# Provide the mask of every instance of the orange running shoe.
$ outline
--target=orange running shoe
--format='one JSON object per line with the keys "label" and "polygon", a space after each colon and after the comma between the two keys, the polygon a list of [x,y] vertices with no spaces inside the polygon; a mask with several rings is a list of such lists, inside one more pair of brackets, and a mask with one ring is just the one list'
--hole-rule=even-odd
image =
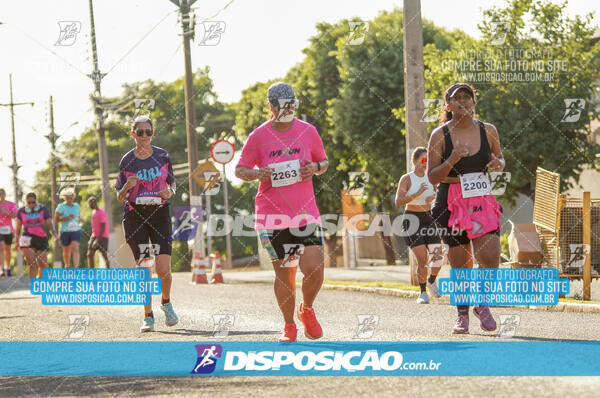
{"label": "orange running shoe", "polygon": [[305,307],[303,303],[301,303],[298,312],[298,317],[304,325],[305,329],[305,336],[310,339],[319,339],[323,334],[322,329],[319,323],[316,318],[313,308]]}
{"label": "orange running shoe", "polygon": [[297,338],[297,328],[295,324],[286,324],[284,328],[283,333],[279,340],[281,342],[295,342]]}

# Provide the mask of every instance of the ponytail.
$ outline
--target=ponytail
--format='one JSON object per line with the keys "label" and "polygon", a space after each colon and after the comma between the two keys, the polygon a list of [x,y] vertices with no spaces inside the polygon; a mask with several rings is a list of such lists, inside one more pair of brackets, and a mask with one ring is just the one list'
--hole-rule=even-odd
{"label": "ponytail", "polygon": [[443,125],[447,122],[452,119],[452,113],[453,112],[449,111],[442,110],[439,121],[439,125]]}

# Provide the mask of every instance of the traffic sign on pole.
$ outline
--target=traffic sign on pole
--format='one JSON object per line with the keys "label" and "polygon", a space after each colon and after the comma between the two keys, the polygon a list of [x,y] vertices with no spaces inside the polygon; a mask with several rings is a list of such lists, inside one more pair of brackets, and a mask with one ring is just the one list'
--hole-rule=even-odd
{"label": "traffic sign on pole", "polygon": [[226,164],[230,162],[233,158],[235,153],[235,148],[233,144],[226,140],[222,139],[217,141],[212,145],[211,150],[211,156],[214,161],[221,164]]}
{"label": "traffic sign on pole", "polygon": [[216,167],[211,163],[207,161],[201,164],[193,171],[192,176],[194,179],[204,191],[211,189],[215,184],[219,182],[220,178],[220,173]]}

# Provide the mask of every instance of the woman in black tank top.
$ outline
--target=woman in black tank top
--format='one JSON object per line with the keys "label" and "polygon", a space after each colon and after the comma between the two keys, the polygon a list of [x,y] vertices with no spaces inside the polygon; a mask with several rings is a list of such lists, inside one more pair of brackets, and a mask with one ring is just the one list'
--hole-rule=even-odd
{"label": "woman in black tank top", "polygon": [[[470,241],[465,230],[457,236],[448,226],[450,214],[447,203],[449,186],[460,182],[460,175],[469,173],[500,172],[504,169],[505,164],[500,147],[498,132],[493,125],[474,119],[475,97],[473,86],[463,83],[457,83],[448,88],[445,93],[445,106],[440,125],[431,134],[428,149],[428,177],[431,183],[438,186],[436,200],[431,214],[441,230],[443,242],[449,246],[448,258],[452,268],[473,267],[472,255],[474,255],[480,267],[498,268],[500,260],[500,252],[499,229]],[[472,310],[480,320],[482,329],[492,331],[496,329],[496,324],[487,306],[479,305]],[[458,318],[453,333],[468,333],[469,319],[469,306],[458,306]]]}

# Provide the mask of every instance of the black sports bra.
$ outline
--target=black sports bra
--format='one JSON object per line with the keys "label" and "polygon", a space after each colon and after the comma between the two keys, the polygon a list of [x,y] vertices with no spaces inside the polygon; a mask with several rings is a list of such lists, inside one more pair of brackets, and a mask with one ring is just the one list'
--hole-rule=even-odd
{"label": "black sports bra", "polygon": [[[456,177],[461,174],[480,172],[486,172],[486,166],[491,159],[491,150],[488,141],[484,125],[481,121],[477,121],[480,128],[480,148],[478,152],[473,155],[461,158],[453,167],[448,174],[448,177]],[[445,144],[442,158],[442,162],[449,158],[453,148],[452,140],[447,125],[444,125],[443,128]]]}

